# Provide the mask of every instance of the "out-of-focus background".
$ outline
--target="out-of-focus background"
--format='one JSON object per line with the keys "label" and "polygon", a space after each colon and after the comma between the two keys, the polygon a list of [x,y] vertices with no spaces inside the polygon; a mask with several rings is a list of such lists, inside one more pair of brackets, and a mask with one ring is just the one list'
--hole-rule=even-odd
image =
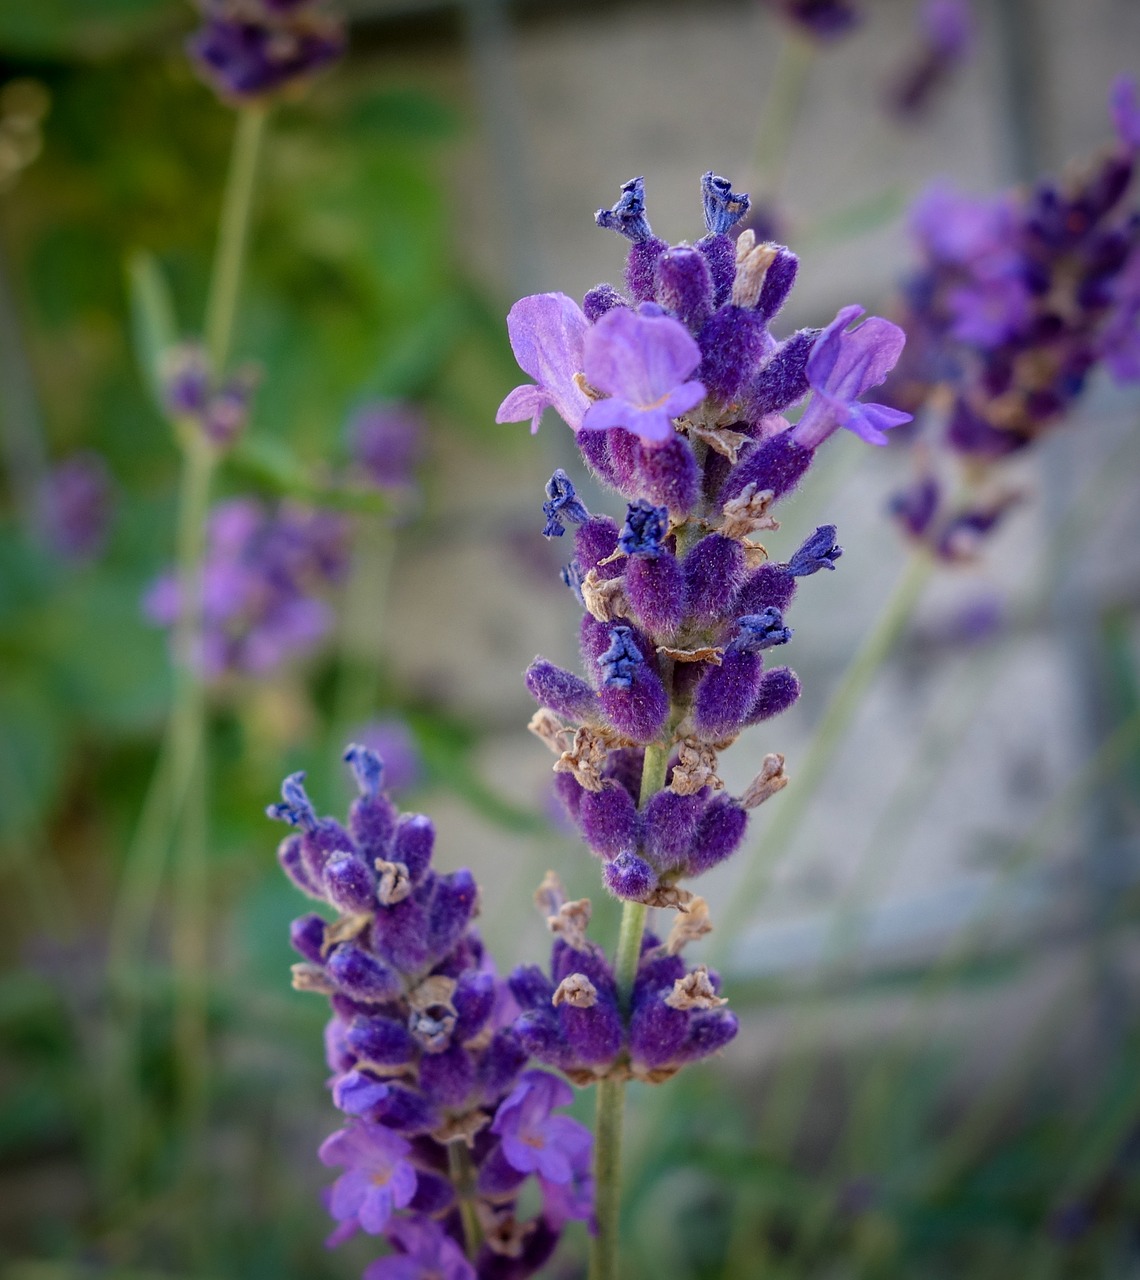
{"label": "out-of-focus background", "polygon": [[[599,938],[616,931],[592,860],[553,814],[548,753],[524,728],[533,708],[520,676],[535,653],[574,667],[578,608],[557,576],[564,552],[540,538],[542,487],[554,466],[574,467],[572,440],[551,414],[537,437],[493,422],[498,401],[520,380],[505,338],[505,310],[523,292],[583,290],[622,274],[623,242],[592,225],[624,180],[644,173],[654,231],[672,241],[702,235],[699,176],[711,168],[747,191],[762,176],[780,237],[802,256],[799,282],[779,329],[824,323],[852,300],[882,313],[915,258],[905,211],[936,176],[981,194],[1062,166],[1108,140],[1107,85],[1140,61],[1140,7],[1128,0],[975,0],[973,48],[920,114],[899,118],[886,99],[916,56],[915,3],[868,0],[861,26],[815,53],[782,164],[758,136],[786,30],[759,0],[353,2],[348,61],[271,117],[234,351],[262,368],[249,430],[221,470],[220,495],[336,509],[351,566],[322,591],[331,623],[301,658],[216,681],[210,694],[209,1087],[192,1174],[173,1118],[169,868],[158,867],[145,960],[132,981],[139,1008],[137,1072],[120,1078],[105,976],[171,688],[166,639],[142,608],[151,584],[172,562],[178,455],[139,365],[146,327],[131,292],[154,264],[168,281],[181,336],[198,330],[234,117],[196,80],[181,51],[194,10],[173,0],[0,4],[0,423],[5,437],[0,569],[0,1264],[12,1279],[349,1276],[370,1256],[367,1241],[327,1255],[316,1147],[336,1120],[323,1086],[322,1002],[289,989],[288,921],[303,908],[272,856],[280,831],[263,818],[285,772],[304,768],[321,811],[340,812],[350,793],[337,761],[345,740],[373,731],[405,765],[399,799],[436,819],[441,867],[472,866],[482,886],[482,929],[501,969],[541,959],[548,942],[530,896],[548,866],[595,902]],[[723,928],[708,941],[743,1029],[724,1056],[660,1087],[631,1089],[625,1275],[635,1277],[1112,1276],[1140,1275],[1140,1002],[1136,1001],[1140,668],[1137,396],[1096,379],[1069,422],[1011,471],[1028,496],[972,565],[937,570],[894,652],[872,679],[795,834],[776,849],[763,839],[790,790],[758,813],[750,847],[700,886]],[[911,468],[906,448],[878,450],[837,438],[767,544],[783,560],[821,522],[838,524],[843,560],[801,590],[788,655],[806,690],[792,713],[750,733],[724,758],[730,790],[743,788],[766,750],[784,752],[793,779],[832,696],[905,570],[908,552],[884,508]],[[414,407],[416,465],[383,514],[351,461],[350,420],[364,405],[394,401]],[[51,478],[79,457],[93,536],[69,540],[52,521]],[[143,1120],[127,1158],[111,1157],[119,1110]],[[585,1236],[571,1234],[550,1276],[579,1276]],[[620,515],[621,501],[584,483],[588,505]]]}

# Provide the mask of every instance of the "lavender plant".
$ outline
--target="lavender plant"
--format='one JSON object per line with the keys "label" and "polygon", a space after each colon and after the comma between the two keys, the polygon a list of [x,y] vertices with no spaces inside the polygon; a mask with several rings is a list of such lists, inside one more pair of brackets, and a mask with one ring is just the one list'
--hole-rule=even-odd
{"label": "lavender plant", "polygon": [[[529,1055],[516,1023],[517,1008],[471,923],[478,911],[478,888],[469,870],[440,875],[432,867],[435,833],[429,817],[399,812],[382,788],[384,767],[377,753],[355,744],[345,754],[360,787],[345,824],[315,815],[299,773],[288,777],[268,814],[297,828],[278,848],[280,865],[299,890],[337,912],[335,921],[313,912],[293,922],[290,941],[304,959],[292,969],[296,989],[328,995],[333,1015],[325,1034],[333,1100],[348,1120],[320,1146],[321,1161],[344,1169],[327,1193],[327,1207],[337,1223],[330,1246],[361,1232],[384,1237],[395,1251],[366,1268],[365,1280],[526,1280],[550,1259],[566,1222],[591,1216],[590,1131],[558,1111],[572,1100],[569,1085],[547,1072],[525,1069]],[[532,1176],[542,1197],[538,1214],[523,1217],[518,1200]]]}
{"label": "lavender plant", "polygon": [[[679,951],[710,930],[706,904],[681,883],[730,858],[743,842],[751,811],[787,784],[783,756],[772,752],[741,797],[725,793],[717,758],[748,727],[769,720],[796,702],[801,685],[789,667],[765,665],[764,653],[791,640],[784,618],[801,578],[836,566],[835,527],[823,524],[784,562],[773,561],[751,534],[779,527],[772,508],[799,485],[820,446],[842,426],[875,445],[910,414],[859,399],[893,369],[905,341],[900,328],[876,316],[851,329],[863,309],[845,306],[824,330],[804,329],[778,341],[769,329],[794,284],[798,261],[786,247],[728,234],[749,210],[749,199],[710,172],[701,180],[707,234],[694,245],[670,245],[654,236],[646,216],[642,178],[626,183],[616,204],[596,220],[630,240],[625,295],[606,283],[588,291],[582,307],[557,292],[523,298],[507,316],[512,349],[534,383],[518,387],[501,403],[497,421],[538,420],[551,405],[573,430],[582,458],[598,479],[630,500],[623,522],[587,512],[566,472],[557,470],[547,488],[545,536],[558,537],[574,525],[575,554],[563,576],[584,610],[579,636],[587,679],[537,658],[525,679],[541,707],[529,727],[555,751],[558,795],[601,865],[604,886],[625,903],[614,960],[585,939],[589,902],[565,903],[555,880],[544,888],[557,937],[549,977],[532,968],[512,974],[512,989],[524,1012],[518,1030],[530,1053],[581,1083],[598,1082],[595,1177],[598,1227],[590,1270],[596,1280],[618,1275],[616,1242],[623,1087],[629,1076],[656,1082],[728,1043],[737,1030],[714,974],[701,965],[687,972]],[[664,945],[644,928],[650,906],[678,908],[679,916]],[[783,415],[804,404],[795,426]]]}
{"label": "lavender plant", "polygon": [[1140,216],[1132,186],[1140,140],[1140,103],[1135,82],[1122,77],[1110,94],[1117,141],[1059,181],[1044,178],[1031,189],[975,199],[937,186],[916,203],[910,223],[926,261],[906,286],[903,320],[913,340],[887,387],[889,402],[921,415],[925,427],[918,480],[895,498],[893,512],[905,532],[944,560],[970,558],[1019,497],[1000,482],[1001,460],[1024,451],[1065,420],[1099,367],[1123,384],[1140,380]]}

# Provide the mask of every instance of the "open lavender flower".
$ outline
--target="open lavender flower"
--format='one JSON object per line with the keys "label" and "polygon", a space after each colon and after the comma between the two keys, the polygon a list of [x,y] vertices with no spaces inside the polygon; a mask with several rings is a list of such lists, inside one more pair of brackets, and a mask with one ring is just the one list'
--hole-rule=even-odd
{"label": "open lavender flower", "polygon": [[199,74],[224,100],[237,104],[260,100],[296,87],[341,57],[345,47],[343,25],[317,0],[199,0],[203,25],[188,39],[187,50]]}
{"label": "open lavender flower", "polygon": [[[669,246],[651,234],[641,178],[624,185],[619,201],[597,219],[630,241],[626,278],[632,298],[605,284],[589,291],[582,310],[559,294],[524,301],[512,309],[515,350],[544,344],[546,368],[557,368],[559,385],[587,388],[591,402],[565,416],[588,467],[629,500],[623,522],[574,508],[574,558],[564,574],[584,608],[580,631],[585,678],[538,658],[526,674],[528,688],[542,707],[531,726],[557,753],[556,786],[570,816],[602,864],[603,882],[619,898],[682,907],[692,894],[680,884],[728,858],[744,840],[750,810],[785,784],[781,756],[766,755],[756,781],[738,798],[724,794],[716,758],[745,728],[766,721],[795,703],[800,685],[793,672],[771,659],[793,636],[783,620],[801,578],[834,566],[840,554],[834,526],[822,525],[784,563],[770,558],[752,534],[780,528],[772,509],[803,478],[820,446],[841,426],[876,444],[910,415],[888,406],[862,403],[860,397],[887,377],[904,345],[900,328],[875,316],[850,329],[863,309],[846,306],[828,327],[775,338],[769,327],[793,285],[798,261],[785,247],[727,234],[749,209],[749,200],[710,172],[701,181],[707,234],[694,245]],[[648,754],[666,753],[662,791],[641,795],[642,774]],[[576,318],[564,342],[547,318],[555,313]],[[564,502],[568,479],[559,471],[551,482]],[[782,415],[807,402],[795,427]],[[533,330],[529,343],[521,319],[529,313]]]}
{"label": "open lavender flower", "polygon": [[[288,777],[268,815],[295,828],[278,849],[279,864],[302,892],[333,910],[304,915],[292,924],[291,942],[303,959],[293,969],[294,987],[328,996],[334,1014],[325,1034],[333,1102],[349,1119],[319,1149],[322,1162],[343,1168],[326,1197],[338,1242],[358,1230],[385,1237],[398,1251],[369,1265],[365,1280],[441,1276],[448,1280],[526,1280],[547,1262],[569,1217],[588,1218],[592,1211],[588,1172],[591,1136],[580,1124],[554,1111],[570,1101],[567,1085],[545,1072],[525,1069],[530,1054],[517,1027],[515,1003],[493,969],[473,924],[479,892],[469,871],[440,874],[433,869],[434,829],[427,816],[400,813],[384,790],[385,766],[373,751],[355,744],[345,752],[360,788],[345,824],[317,815],[303,786],[303,774]],[[543,1205],[535,1217],[520,1221],[519,1198],[530,1176],[536,1177]],[[476,1215],[484,1243],[465,1237],[463,1209]]]}
{"label": "open lavender flower", "polygon": [[[289,660],[311,652],[329,633],[333,620],[332,610],[318,593],[342,581],[348,563],[348,526],[343,517],[333,512],[307,510],[285,504],[273,512],[255,500],[239,498],[217,504],[210,515],[202,574],[202,626],[196,659],[204,676],[214,680],[230,674],[267,675]],[[176,575],[166,572],[150,588],[143,603],[146,616],[159,627],[174,628],[181,611],[181,589]]]}
{"label": "open lavender flower", "polygon": [[[999,460],[1024,450],[1065,418],[1100,365],[1120,382],[1140,381],[1140,211],[1131,192],[1140,136],[1135,83],[1122,78],[1111,92],[1118,141],[1061,183],[1046,178],[1031,189],[979,200],[936,187],[916,205],[911,223],[926,262],[905,288],[904,319],[913,340],[884,389],[884,400],[909,413],[925,407],[926,445],[914,487],[896,498],[894,509],[907,533],[947,560],[970,555],[1016,499],[996,478]],[[971,481],[959,497],[945,477],[955,456],[967,463]]]}

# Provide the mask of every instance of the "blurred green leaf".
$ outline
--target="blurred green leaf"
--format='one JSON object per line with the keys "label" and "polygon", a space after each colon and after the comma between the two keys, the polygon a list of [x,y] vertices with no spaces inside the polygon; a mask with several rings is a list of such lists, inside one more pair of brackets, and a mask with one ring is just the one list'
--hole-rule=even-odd
{"label": "blurred green leaf", "polygon": [[353,490],[324,485],[313,480],[308,470],[284,442],[268,436],[251,434],[243,437],[226,459],[225,470],[275,496],[291,497],[338,510],[382,516],[388,509],[388,502],[382,494],[376,491]]}
{"label": "blurred green leaf", "polygon": [[166,16],[177,11],[167,0],[13,0],[0,5],[0,48],[10,55],[37,56],[57,56],[63,54],[99,56],[121,47],[147,30],[164,24]]}

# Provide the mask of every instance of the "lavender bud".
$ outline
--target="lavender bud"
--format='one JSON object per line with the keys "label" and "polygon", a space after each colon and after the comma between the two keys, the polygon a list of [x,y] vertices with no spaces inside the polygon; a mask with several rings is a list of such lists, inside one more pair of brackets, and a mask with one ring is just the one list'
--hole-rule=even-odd
{"label": "lavender bud", "polygon": [[[628,306],[627,300],[610,284],[602,283],[587,292],[583,300],[583,311],[590,323],[594,323],[609,311],[616,307]],[[583,435],[591,435],[595,433],[587,432]]]}
{"label": "lavender bud", "polygon": [[290,943],[294,950],[314,964],[323,965],[326,922],[317,914],[308,914],[294,920],[290,927]]}
{"label": "lavender bud", "polygon": [[439,1218],[455,1204],[455,1191],[450,1181],[444,1176],[417,1167],[415,1192],[407,1207],[411,1212]]}
{"label": "lavender bud", "polygon": [[566,472],[559,468],[554,471],[546,486],[547,499],[542,508],[546,521],[542,536],[549,538],[562,537],[565,531],[563,520],[579,525],[584,523],[590,518],[589,513],[577,496],[575,488]]}
{"label": "lavender bud", "polygon": [[769,415],[783,413],[806,396],[809,389],[806,368],[808,359],[821,330],[804,328],[783,342],[763,365],[744,394],[745,410],[750,420],[757,421]]}
{"label": "lavender bud", "polygon": [[324,894],[314,883],[304,864],[302,838],[294,833],[281,842],[277,851],[278,862],[282,869],[295,886],[308,896],[320,900],[324,900]]}
{"label": "lavender bud", "polygon": [[401,984],[396,973],[354,943],[342,943],[333,949],[327,961],[327,969],[330,977],[341,991],[354,999],[369,1002],[390,1000],[400,994]]}
{"label": "lavender bud", "polygon": [[611,432],[586,430],[576,433],[575,440],[583,459],[590,471],[604,483],[615,488],[620,488],[620,482],[610,454],[610,440]]}
{"label": "lavender bud", "polygon": [[466,928],[475,908],[477,897],[477,887],[471,872],[464,868],[439,879],[430,909],[429,928],[429,944],[431,952],[441,958],[450,951]]}
{"label": "lavender bud", "polygon": [[348,1028],[346,1035],[347,1044],[360,1059],[384,1066],[398,1066],[412,1061],[417,1051],[416,1043],[404,1022],[391,1018],[376,1016],[358,1016],[353,1019]]}
{"label": "lavender bud", "polygon": [[579,677],[541,658],[536,658],[525,674],[526,687],[539,704],[548,708],[557,714],[573,720],[588,721],[596,719],[600,710],[597,696],[591,687]]}
{"label": "lavender bud", "polygon": [[416,883],[422,880],[429,868],[434,847],[435,829],[431,819],[422,814],[405,814],[398,820],[392,845],[392,860],[406,865],[411,882]]}
{"label": "lavender bud", "polygon": [[582,796],[578,817],[584,840],[594,852],[606,858],[612,858],[623,851],[638,847],[641,831],[641,821],[634,802],[627,791],[616,783],[609,782],[602,791],[588,791]]}
{"label": "lavender bud", "polygon": [[620,576],[624,566],[622,559],[602,565],[601,561],[606,560],[617,550],[619,533],[617,523],[606,516],[593,516],[578,528],[575,537],[576,559],[584,576],[594,569],[602,579]]}
{"label": "lavender bud", "polygon": [[321,876],[327,898],[339,910],[346,913],[366,912],[376,905],[376,883],[374,873],[358,858],[350,852],[339,852],[333,854],[326,863]]}
{"label": "lavender bud", "polygon": [[745,579],[732,602],[729,612],[737,617],[747,614],[761,614],[771,607],[783,612],[789,606],[796,590],[796,582],[785,567],[769,563],[761,566]]}
{"label": "lavender bud", "polygon": [[389,1095],[377,1106],[375,1118],[396,1133],[410,1136],[430,1132],[439,1126],[441,1119],[439,1110],[431,1100],[418,1092],[394,1084],[389,1086]]}
{"label": "lavender bud", "polygon": [[655,557],[634,556],[627,566],[624,579],[626,594],[636,620],[648,631],[662,638],[669,638],[683,621],[686,613],[685,578],[680,564],[670,552],[666,551]]}
{"label": "lavender bud", "polygon": [[756,446],[730,472],[720,492],[719,500],[722,504],[736,497],[750,484],[755,484],[758,491],[769,489],[779,498],[796,487],[810,465],[814,455],[813,450],[799,444],[785,431]]}
{"label": "lavender bud", "polygon": [[470,1092],[474,1084],[475,1075],[470,1055],[454,1040],[441,1052],[424,1054],[420,1061],[419,1072],[420,1086],[424,1093],[442,1106],[452,1108],[459,1106]]}
{"label": "lavender bud", "polygon": [[784,246],[776,246],[775,256],[768,265],[756,304],[754,309],[766,322],[770,322],[782,307],[794,284],[798,270],[798,257]]}
{"label": "lavender bud", "polygon": [[634,667],[630,688],[604,687],[599,695],[603,711],[612,726],[620,733],[636,742],[650,743],[662,732],[669,714],[669,698],[654,665],[645,662]]}
{"label": "lavender bud", "polygon": [[743,388],[754,379],[763,358],[773,344],[764,317],[753,310],[730,305],[717,310],[701,328],[698,338],[703,357],[695,376],[708,390],[709,394],[726,403],[734,399]]}
{"label": "lavender bud", "polygon": [[[698,503],[700,495],[700,471],[689,445],[681,436],[677,435],[663,445],[651,448],[642,446],[636,437],[632,437],[632,449],[635,455],[637,479],[642,491],[651,501],[667,508],[672,515],[680,519],[691,513]],[[611,437],[630,433],[608,432]]]}
{"label": "lavender bud", "polygon": [[700,239],[695,247],[705,258],[709,266],[713,289],[713,307],[721,307],[731,295],[736,272],[736,253],[734,241],[727,235],[710,234]]}
{"label": "lavender bud", "polygon": [[642,858],[628,850],[619,854],[603,868],[603,880],[609,890],[617,897],[634,901],[642,901],[657,884],[657,877],[651,866]]}
{"label": "lavender bud", "polygon": [[654,1070],[670,1065],[677,1059],[690,1029],[690,1016],[665,1004],[661,994],[656,991],[636,1004],[631,1015],[630,1032],[630,1054],[632,1062],[644,1070]]}
{"label": "lavender bud", "polygon": [[692,853],[689,860],[689,875],[697,876],[723,861],[736,851],[743,840],[747,827],[747,813],[730,797],[722,794],[715,797],[709,804],[698,828]]}
{"label": "lavender bud", "polygon": [[677,246],[666,251],[657,261],[655,295],[659,303],[693,331],[699,331],[711,312],[713,297],[713,282],[707,259],[698,250],[685,246]]}
{"label": "lavender bud", "polygon": [[528,1056],[513,1028],[503,1028],[496,1031],[482,1055],[478,1066],[476,1083],[484,1102],[496,1102],[512,1085],[526,1063]]}
{"label": "lavender bud", "polygon": [[688,856],[701,818],[708,800],[707,788],[694,794],[682,796],[670,790],[659,791],[649,800],[644,812],[644,853],[659,872],[672,870],[684,864]]}
{"label": "lavender bud", "polygon": [[700,540],[685,557],[682,567],[685,575],[687,609],[694,622],[703,627],[722,619],[746,574],[745,551],[739,542],[714,533]]}
{"label": "lavender bud", "polygon": [[491,974],[479,972],[465,972],[459,979],[452,998],[457,1018],[453,1036],[457,1042],[464,1043],[478,1035],[491,1017],[495,1002],[495,981]]}
{"label": "lavender bud", "polygon": [[797,701],[801,691],[800,680],[790,668],[780,667],[765,672],[762,676],[756,698],[747,716],[746,724],[752,725],[762,722],[787,710]]}
{"label": "lavender bud", "polygon": [[728,1009],[720,1009],[700,1014],[692,1018],[687,1038],[678,1056],[681,1062],[692,1062],[711,1055],[723,1048],[737,1035],[739,1024],[736,1015]]}
{"label": "lavender bud", "polygon": [[732,736],[743,727],[756,700],[764,664],[758,653],[730,648],[724,655],[721,665],[708,667],[697,687],[693,710],[693,721],[697,734],[707,741],[715,742]]}
{"label": "lavender bud", "polygon": [[774,608],[769,608],[757,615],[745,615],[737,619],[738,634],[729,647],[729,652],[754,653],[787,643],[793,634],[792,630],[784,626],[781,612]]}

